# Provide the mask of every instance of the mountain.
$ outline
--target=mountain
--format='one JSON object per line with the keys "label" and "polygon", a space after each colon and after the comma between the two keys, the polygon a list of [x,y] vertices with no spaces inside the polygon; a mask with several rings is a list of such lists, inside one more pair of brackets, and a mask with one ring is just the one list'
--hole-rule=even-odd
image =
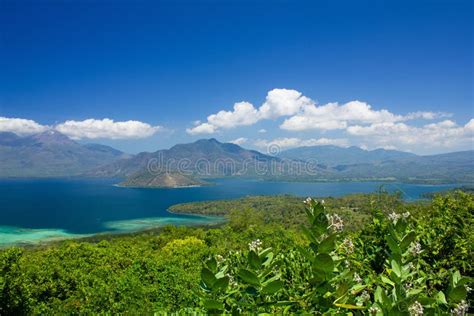
{"label": "mountain", "polygon": [[[174,186],[194,185],[206,178],[228,176],[239,176],[265,178],[285,177],[295,169],[304,167],[304,162],[290,161],[263,154],[257,151],[245,149],[235,144],[229,143],[222,143],[214,139],[202,139],[193,143],[176,145],[169,149],[157,151],[153,153],[141,153],[133,157],[116,161],[110,164],[96,169],[87,174],[92,176],[123,177],[127,179],[121,185],[132,186],[166,186],[165,179],[173,178],[178,183]],[[179,178],[177,174],[184,176]]]}
{"label": "mountain", "polygon": [[131,177],[120,183],[120,186],[131,187],[159,187],[174,188],[206,185],[207,183],[201,180],[199,180],[190,176],[187,176],[178,172],[167,172],[158,174],[148,173],[150,172],[145,172],[140,174],[136,174],[132,177]]}
{"label": "mountain", "polygon": [[70,176],[117,177],[125,179],[120,185],[136,187],[179,187],[205,184],[205,179],[219,177],[248,177],[272,180],[295,181],[354,181],[381,180],[434,183],[474,183],[474,151],[469,151],[427,156],[421,156],[399,151],[379,149],[368,151],[355,147],[343,148],[335,146],[324,146],[304,147],[285,151],[278,157],[270,156],[229,143],[222,143],[214,139],[202,139],[192,143],[175,145],[169,149],[140,153],[134,156],[128,156],[111,147],[95,144],[82,145],[56,131],[48,131],[43,133],[25,137],[21,137],[12,133],[0,133],[0,177],[47,177]]}
{"label": "mountain", "polygon": [[392,150],[379,149],[368,151],[354,146],[346,148],[330,145],[324,145],[320,146],[311,146],[294,148],[281,152],[280,157],[290,159],[308,161],[310,160],[317,161],[317,163],[329,166],[333,166],[349,164],[354,164],[375,163],[390,160],[397,160],[416,157],[415,154],[400,151]]}
{"label": "mountain", "polygon": [[[282,152],[281,157],[306,161],[314,160],[325,166],[328,173],[327,180],[394,180],[408,182],[443,183],[451,183],[474,182],[474,151],[466,151],[443,154],[424,156],[399,151],[379,149],[368,151],[355,147],[344,148],[335,146],[314,146],[296,148]],[[299,179],[311,180],[312,177],[300,177]]]}
{"label": "mountain", "polygon": [[80,175],[86,171],[111,162],[122,157],[127,157],[122,152],[107,146],[94,144],[82,145],[72,140],[65,135],[53,130],[42,133],[24,137],[19,136],[15,134],[6,132],[0,133],[0,177],[55,177]]}

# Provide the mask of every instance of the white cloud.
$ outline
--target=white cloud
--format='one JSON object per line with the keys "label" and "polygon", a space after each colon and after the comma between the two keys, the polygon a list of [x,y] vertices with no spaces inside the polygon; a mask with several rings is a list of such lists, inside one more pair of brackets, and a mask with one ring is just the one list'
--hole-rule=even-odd
{"label": "white cloud", "polygon": [[442,118],[452,117],[452,113],[440,112],[420,111],[416,111],[418,112],[412,112],[404,116],[404,120],[412,120],[417,119],[432,120]]}
{"label": "white cloud", "polygon": [[366,143],[370,143],[374,147],[382,147],[393,146],[405,150],[412,150],[419,151],[424,149],[439,148],[449,149],[452,148],[468,147],[473,148],[474,140],[474,121],[472,118],[466,125],[460,126],[451,120],[445,120],[440,122],[428,124],[420,127],[408,125],[402,122],[391,122],[375,123],[368,126],[363,126],[357,125],[348,127],[347,132],[351,135],[356,136],[363,139]]}
{"label": "white cloud", "polygon": [[238,145],[241,145],[247,142],[248,140],[247,138],[241,137],[230,141],[228,142],[231,143]]}
{"label": "white cloud", "polygon": [[271,148],[269,147],[276,146],[283,150],[284,149],[305,146],[328,145],[334,145],[344,147],[348,146],[349,144],[348,140],[343,138],[318,138],[302,139],[293,137],[291,138],[278,138],[271,140],[266,140],[262,139],[255,141],[254,145],[262,149]]}
{"label": "white cloud", "polygon": [[257,132],[260,133],[265,133],[268,131],[265,129],[261,129]]}
{"label": "white cloud", "polygon": [[281,129],[292,131],[321,130],[331,130],[344,129],[353,124],[370,124],[386,122],[398,122],[416,119],[432,120],[438,118],[451,116],[449,113],[420,111],[403,115],[395,114],[385,109],[375,110],[367,102],[351,101],[344,104],[334,103],[329,103],[317,106],[316,102],[305,96],[299,91],[288,89],[273,89],[267,93],[265,101],[258,109],[249,102],[240,102],[235,104],[232,111],[220,111],[207,117],[207,122],[197,121],[194,128],[187,129],[189,134],[213,133],[221,129],[228,129],[240,126],[252,125],[261,120],[287,117],[280,126]]}
{"label": "white cloud", "polygon": [[314,105],[314,102],[310,99],[302,94],[302,93],[295,90],[283,89],[273,89],[267,94],[265,103],[259,108],[259,114],[260,118],[265,119],[274,119],[283,116],[287,116],[296,114],[301,109],[305,107]]}
{"label": "white cloud", "polygon": [[83,121],[79,121],[69,120],[55,126],[56,130],[74,139],[80,139],[84,138],[93,139],[101,138],[114,139],[128,139],[143,138],[151,136],[163,128],[159,126],[152,126],[144,122],[129,120],[131,121],[116,122],[111,119],[106,118],[101,120],[95,119],[87,119]]}
{"label": "white cloud", "polygon": [[49,127],[40,124],[32,120],[26,119],[16,118],[12,118],[0,117],[0,132],[12,132],[18,135],[23,136],[39,133],[46,131]]}
{"label": "white cloud", "polygon": [[227,128],[232,128],[238,126],[252,125],[258,121],[257,111],[251,103],[245,102],[234,103],[233,111],[221,111],[216,114],[211,115],[207,118],[209,123],[216,127]]}
{"label": "white cloud", "polygon": [[335,103],[329,103],[325,105],[319,106],[315,104],[303,107],[300,113],[285,120],[280,127],[283,129],[293,131],[299,131],[317,129],[323,130],[344,129],[352,122],[368,123],[385,122],[393,122],[403,120],[403,116],[394,114],[384,109],[380,110],[373,110],[371,106],[364,102],[356,101],[352,101],[342,105]]}
{"label": "white cloud", "polygon": [[216,131],[216,127],[215,126],[208,123],[205,123],[198,125],[193,128],[190,128],[186,129],[187,133],[191,135],[204,134],[211,134],[215,132]]}
{"label": "white cloud", "polygon": [[302,107],[312,105],[313,101],[295,90],[283,89],[273,89],[266,95],[266,100],[258,110],[254,105],[248,102],[239,102],[234,104],[233,111],[220,111],[207,117],[207,122],[198,124],[193,128],[186,129],[190,135],[202,134],[207,134],[216,132],[220,128],[227,129],[242,126],[252,125],[263,119],[274,119],[283,116],[293,115],[299,111]]}

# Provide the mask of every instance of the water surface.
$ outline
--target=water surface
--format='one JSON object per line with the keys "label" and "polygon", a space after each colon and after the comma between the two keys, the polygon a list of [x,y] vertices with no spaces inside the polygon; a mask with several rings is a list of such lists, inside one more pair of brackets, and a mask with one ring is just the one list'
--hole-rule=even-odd
{"label": "water surface", "polygon": [[418,199],[424,193],[448,189],[456,185],[428,185],[370,182],[297,183],[293,182],[265,182],[257,180],[231,179],[222,179],[214,180],[216,184],[212,186],[171,189],[158,189],[126,188],[114,186],[117,180],[111,179],[14,179],[10,180],[0,180],[0,245],[35,242],[40,240],[75,237],[104,232],[124,232],[133,231],[170,224],[179,225],[191,225],[215,222],[219,218],[173,214],[166,211],[172,205],[185,202],[236,198],[248,195],[264,195],[291,194],[301,196],[337,196],[360,192],[374,192],[383,184],[388,191],[400,190],[407,200]]}

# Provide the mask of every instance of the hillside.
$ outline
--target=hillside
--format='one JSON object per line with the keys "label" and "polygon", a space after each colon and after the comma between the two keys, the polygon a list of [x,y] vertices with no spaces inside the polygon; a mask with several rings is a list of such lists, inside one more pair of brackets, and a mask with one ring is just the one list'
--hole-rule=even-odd
{"label": "hillside", "polygon": [[[178,173],[182,174],[180,183],[190,183],[185,185],[192,185],[202,179],[217,177],[242,176],[247,177],[272,178],[276,176],[285,177],[304,167],[304,162],[286,160],[263,154],[257,151],[245,149],[237,145],[229,143],[222,143],[214,139],[202,139],[193,143],[176,145],[169,149],[157,151],[153,153],[141,153],[133,157],[116,161],[111,164],[98,168],[87,174],[93,176],[126,177],[124,184],[129,185],[147,187],[154,177],[160,185],[164,181],[162,174],[169,174],[175,178]],[[321,169],[320,173],[326,173]],[[157,179],[155,175],[161,175]]]}
{"label": "hillside", "polygon": [[47,131],[43,133],[25,137],[21,137],[15,134],[5,132],[0,134],[0,177],[47,177],[72,176],[81,174],[88,170],[111,162],[122,157],[128,156],[122,152],[107,146],[94,144],[82,145],[72,140],[66,136],[56,131]]}
{"label": "hillside", "polygon": [[389,160],[396,160],[416,157],[416,155],[411,153],[393,150],[378,149],[372,150],[366,150],[353,146],[347,148],[330,145],[324,145],[320,146],[308,146],[291,149],[281,152],[280,157],[290,159],[307,161],[309,160],[313,160],[320,164],[331,166],[350,164],[355,164],[374,163]]}
{"label": "hillside", "polygon": [[378,180],[433,183],[474,183],[474,151],[469,151],[427,156],[419,156],[405,152],[380,149],[368,151],[355,147],[344,148],[335,146],[323,146],[303,147],[285,151],[278,157],[270,156],[229,143],[222,143],[214,139],[202,139],[192,143],[175,145],[169,149],[140,153],[134,156],[128,156],[117,150],[107,146],[96,144],[82,145],[57,132],[49,131],[44,133],[26,137],[20,137],[11,133],[0,133],[0,177],[45,177],[66,176],[117,177],[126,179],[121,185],[139,187],[176,187],[204,184],[202,179],[221,177],[248,177],[282,181],[359,181]]}
{"label": "hillside", "polygon": [[119,184],[120,186],[129,187],[151,187],[160,188],[158,187],[175,188],[206,185],[206,182],[175,172],[171,173],[161,173],[156,175],[151,173],[146,172],[141,174],[137,174],[127,179]]}

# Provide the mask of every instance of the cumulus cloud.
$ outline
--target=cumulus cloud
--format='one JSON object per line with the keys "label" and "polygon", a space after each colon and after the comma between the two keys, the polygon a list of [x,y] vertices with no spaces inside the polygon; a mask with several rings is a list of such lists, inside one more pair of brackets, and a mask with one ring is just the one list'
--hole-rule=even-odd
{"label": "cumulus cloud", "polygon": [[422,111],[418,111],[416,112],[412,112],[404,116],[404,120],[412,120],[417,119],[432,120],[441,118],[445,118],[452,117],[452,113],[442,112],[438,112]]}
{"label": "cumulus cloud", "polygon": [[451,120],[445,120],[440,122],[428,124],[419,127],[406,124],[402,122],[388,122],[376,123],[366,126],[355,125],[347,128],[347,132],[351,135],[359,137],[370,143],[374,146],[381,147],[395,146],[402,149],[415,149],[419,150],[425,148],[454,148],[468,146],[472,149],[474,144],[474,121],[472,118],[466,125],[461,126]]}
{"label": "cumulus cloud", "polygon": [[321,131],[344,129],[353,124],[370,124],[386,122],[399,122],[417,119],[431,120],[449,116],[449,113],[425,112],[420,111],[402,115],[393,113],[385,109],[376,110],[366,102],[358,101],[352,101],[342,104],[336,103],[318,104],[298,91],[289,89],[273,89],[267,93],[265,101],[258,109],[250,103],[246,102],[235,103],[232,111],[221,111],[207,117],[207,122],[198,122],[194,128],[186,129],[190,135],[214,133],[220,129],[227,129],[242,126],[252,125],[261,120],[276,119],[282,117],[287,117],[280,126],[281,129],[291,131],[323,130]]}
{"label": "cumulus cloud", "polygon": [[265,133],[268,131],[265,129],[261,129],[257,132],[261,133]]}
{"label": "cumulus cloud", "polygon": [[85,138],[90,139],[104,138],[111,139],[130,139],[145,138],[151,136],[163,128],[159,126],[152,126],[149,124],[138,121],[130,120],[129,121],[117,122],[111,119],[106,118],[101,120],[95,119],[88,119],[80,121],[69,120],[55,126],[56,130],[68,136],[73,139],[81,139]]}
{"label": "cumulus cloud", "polygon": [[287,116],[295,114],[303,108],[314,105],[314,102],[310,99],[302,94],[302,93],[295,90],[283,89],[273,89],[267,94],[265,103],[259,108],[259,117],[262,119],[274,119],[283,116]]}
{"label": "cumulus cloud", "polygon": [[19,118],[14,118],[0,117],[0,132],[12,132],[18,135],[23,136],[39,133],[46,131],[49,127],[38,123],[32,120]]}
{"label": "cumulus cloud", "polygon": [[317,129],[323,130],[344,129],[352,122],[368,123],[385,122],[391,122],[400,121],[404,119],[402,115],[396,115],[384,109],[380,110],[375,110],[367,103],[359,101],[352,101],[341,105],[337,103],[330,103],[320,106],[314,104],[303,107],[300,113],[285,120],[280,127],[285,130],[298,131]]}
{"label": "cumulus cloud", "polygon": [[312,100],[306,97],[296,90],[282,89],[274,89],[269,91],[266,97],[266,100],[258,110],[253,104],[246,102],[239,102],[234,104],[232,112],[223,110],[215,114],[209,115],[206,122],[197,124],[192,128],[188,128],[187,132],[192,135],[201,134],[208,134],[216,132],[219,128],[227,129],[242,126],[252,125],[263,119],[274,119],[283,116],[293,115],[299,111],[302,107],[313,104]]}
{"label": "cumulus cloud", "polygon": [[252,125],[258,121],[258,112],[251,103],[245,102],[240,102],[235,104],[232,111],[221,111],[216,114],[211,115],[207,118],[209,123],[216,127],[228,128],[232,128],[238,126]]}
{"label": "cumulus cloud", "polygon": [[283,137],[285,138],[277,138],[272,140],[268,140],[262,139],[255,141],[254,145],[262,149],[271,148],[269,147],[276,146],[280,148],[280,149],[284,149],[298,147],[306,146],[327,145],[334,145],[344,147],[348,146],[349,144],[348,140],[343,138],[318,138],[302,139],[293,137],[289,138]]}
{"label": "cumulus cloud", "polygon": [[241,137],[230,141],[228,142],[231,143],[238,145],[241,145],[247,142],[248,140],[247,138]]}
{"label": "cumulus cloud", "polygon": [[208,123],[204,123],[196,126],[195,127],[186,129],[187,133],[191,135],[204,134],[211,134],[215,132],[216,131],[216,127],[213,125]]}

